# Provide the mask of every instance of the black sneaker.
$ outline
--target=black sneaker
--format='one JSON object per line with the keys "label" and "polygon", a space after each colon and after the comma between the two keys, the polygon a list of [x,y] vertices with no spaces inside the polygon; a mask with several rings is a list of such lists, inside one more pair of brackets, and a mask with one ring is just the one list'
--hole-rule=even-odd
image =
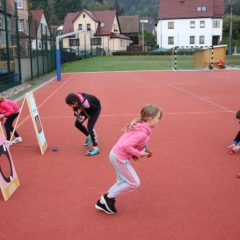
{"label": "black sneaker", "polygon": [[95,205],[95,208],[101,211],[103,211],[108,214],[114,214],[114,213],[109,211],[106,207],[104,203],[103,205],[100,201],[99,199]]}
{"label": "black sneaker", "polygon": [[108,210],[114,213],[118,212],[117,211],[115,207],[115,200],[116,202],[115,198],[109,198],[107,197],[107,193],[101,197],[102,203],[103,201],[105,205]]}

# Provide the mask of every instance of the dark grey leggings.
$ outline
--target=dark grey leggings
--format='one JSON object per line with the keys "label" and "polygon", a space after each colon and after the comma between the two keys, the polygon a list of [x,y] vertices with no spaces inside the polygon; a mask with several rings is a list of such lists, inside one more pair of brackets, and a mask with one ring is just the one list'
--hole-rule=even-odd
{"label": "dark grey leggings", "polygon": [[85,136],[89,136],[90,135],[92,142],[93,146],[98,146],[97,141],[97,137],[96,133],[94,129],[94,127],[99,116],[101,111],[101,108],[99,108],[98,111],[94,112],[95,113],[90,116],[90,119],[88,119],[87,128],[80,122],[79,121],[75,121],[75,127],[82,132]]}

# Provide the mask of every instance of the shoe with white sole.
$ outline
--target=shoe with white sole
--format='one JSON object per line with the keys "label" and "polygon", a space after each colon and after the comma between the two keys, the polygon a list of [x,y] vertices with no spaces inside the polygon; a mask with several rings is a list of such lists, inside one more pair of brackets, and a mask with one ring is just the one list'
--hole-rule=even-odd
{"label": "shoe with white sole", "polygon": [[22,138],[23,137],[18,136],[20,137],[16,137],[12,142],[13,143],[19,143],[23,141]]}
{"label": "shoe with white sole", "polygon": [[6,140],[6,145],[8,146],[10,146],[14,143],[12,141]]}
{"label": "shoe with white sole", "polygon": [[114,214],[114,212],[109,211],[105,205],[106,204],[102,204],[100,201],[99,199],[95,205],[95,208],[98,210],[102,211],[108,214]]}

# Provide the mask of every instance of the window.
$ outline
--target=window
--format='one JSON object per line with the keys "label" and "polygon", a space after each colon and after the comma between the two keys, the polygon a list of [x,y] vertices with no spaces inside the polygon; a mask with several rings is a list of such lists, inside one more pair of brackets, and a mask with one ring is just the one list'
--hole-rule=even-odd
{"label": "window", "polygon": [[21,32],[25,31],[24,30],[24,19],[18,19],[18,30]]}
{"label": "window", "polygon": [[104,27],[105,23],[103,22],[101,22],[100,26],[103,27]]}
{"label": "window", "polygon": [[2,46],[6,45],[5,40],[5,32],[4,31],[0,31],[0,47],[4,47]]}
{"label": "window", "polygon": [[78,30],[82,30],[82,24],[78,24]]}
{"label": "window", "polygon": [[200,21],[200,28],[205,28],[205,21]]}
{"label": "window", "polygon": [[168,37],[168,43],[169,45],[173,45],[174,43],[174,37]]}
{"label": "window", "polygon": [[195,28],[195,21],[190,21],[190,28]]}
{"label": "window", "polygon": [[87,31],[90,31],[91,29],[91,25],[89,24],[87,24]]}
{"label": "window", "polygon": [[195,44],[195,36],[190,36],[190,44]]}
{"label": "window", "polygon": [[117,24],[114,24],[114,32],[118,32],[118,28]]}
{"label": "window", "polygon": [[85,14],[83,14],[83,18],[85,18]]}
{"label": "window", "polygon": [[23,9],[23,0],[16,0],[17,8],[19,9]]}
{"label": "window", "polygon": [[69,39],[69,44],[70,48],[72,46],[80,46],[80,44],[79,39]]}
{"label": "window", "polygon": [[213,20],[213,28],[220,28],[220,21],[219,20],[215,20],[214,22]]}
{"label": "window", "polygon": [[204,44],[204,36],[200,36],[199,39],[199,44]]}
{"label": "window", "polygon": [[207,11],[207,7],[205,6],[198,6],[197,8],[197,12],[206,12]]}
{"label": "window", "polygon": [[91,38],[91,45],[102,45],[102,39],[99,37],[95,38]]}
{"label": "window", "polygon": [[4,20],[2,16],[0,16],[0,29],[5,29],[4,24]]}
{"label": "window", "polygon": [[168,22],[168,29],[174,29],[174,22]]}

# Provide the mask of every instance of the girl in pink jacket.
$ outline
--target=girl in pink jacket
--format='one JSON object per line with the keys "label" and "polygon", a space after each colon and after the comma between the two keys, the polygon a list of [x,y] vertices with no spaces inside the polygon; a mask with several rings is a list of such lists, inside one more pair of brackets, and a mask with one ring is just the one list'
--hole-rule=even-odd
{"label": "girl in pink jacket", "polygon": [[108,214],[113,214],[117,212],[115,206],[115,198],[120,194],[124,194],[131,191],[135,190],[140,185],[140,181],[138,176],[136,172],[130,163],[131,159],[137,160],[142,157],[147,157],[149,154],[146,149],[146,145],[150,137],[151,129],[155,127],[161,118],[162,117],[162,113],[160,109],[154,105],[149,104],[142,107],[140,118],[133,120],[127,127],[125,132],[118,141],[112,149],[110,153],[110,160],[115,170],[117,175],[117,179],[115,184],[109,189],[107,193],[100,198],[95,205],[96,209],[103,211]]}
{"label": "girl in pink jacket", "polygon": [[11,142],[10,143],[11,133],[14,130],[13,125],[14,120],[16,119],[19,114],[20,109],[18,105],[14,102],[8,99],[4,99],[1,95],[0,97],[0,119],[6,118],[4,125],[6,134],[6,140],[7,144],[11,145],[13,143],[17,143],[22,142],[22,139],[17,132],[16,130],[14,133],[15,139]]}

